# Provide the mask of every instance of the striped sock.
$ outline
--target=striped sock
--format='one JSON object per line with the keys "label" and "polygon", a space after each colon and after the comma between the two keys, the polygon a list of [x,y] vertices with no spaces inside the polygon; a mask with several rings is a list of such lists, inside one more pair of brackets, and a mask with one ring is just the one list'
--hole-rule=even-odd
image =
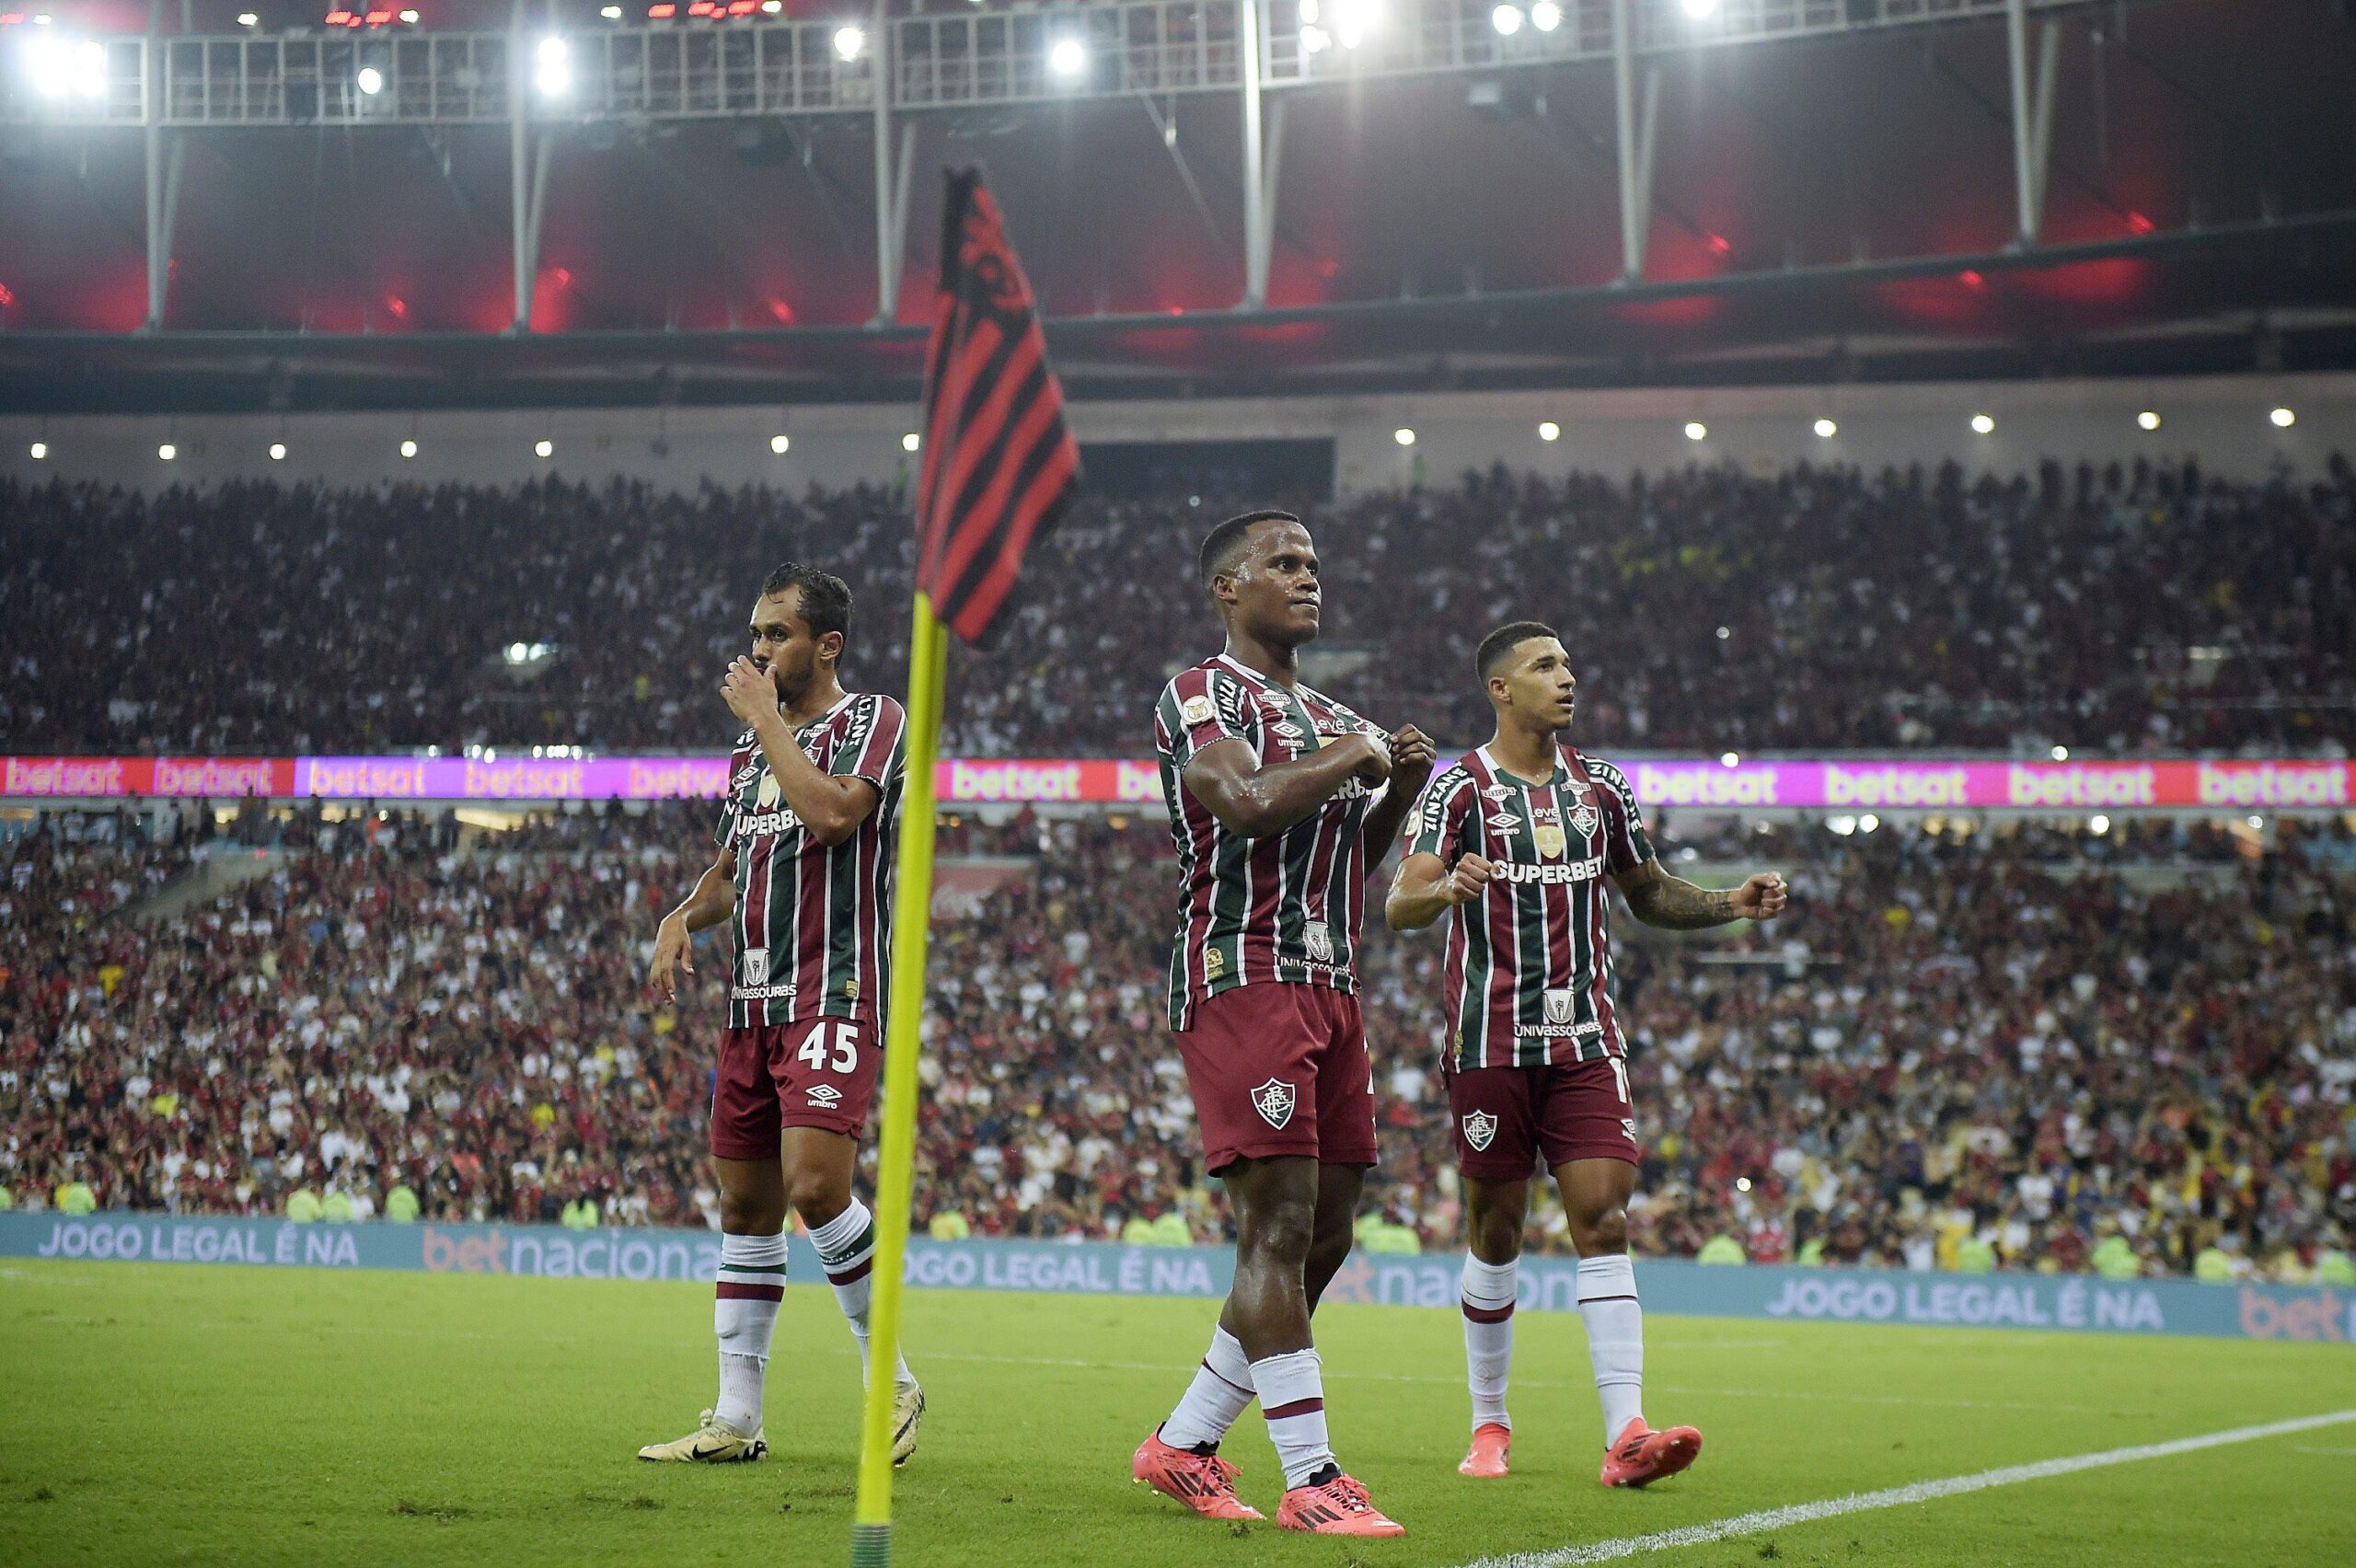
{"label": "striped sock", "polygon": [[1161,1441],[1181,1448],[1216,1447],[1253,1398],[1250,1363],[1239,1341],[1218,1326],[1207,1352],[1181,1401],[1161,1428]]}
{"label": "striped sock", "polygon": [[719,1346],[720,1390],[713,1417],[746,1436],[761,1430],[765,1371],[786,1278],[786,1237],[780,1233],[768,1236],[723,1234],[715,1292],[715,1327]]}
{"label": "striped sock", "polygon": [[1322,1386],[1322,1364],[1317,1352],[1313,1348],[1265,1357],[1251,1363],[1252,1383],[1256,1391],[1289,1489],[1306,1484],[1313,1474],[1338,1463],[1330,1447]]}
{"label": "striped sock", "polygon": [[1513,1317],[1517,1295],[1518,1259],[1492,1266],[1468,1254],[1461,1275],[1461,1306],[1473,1429],[1489,1424],[1511,1425],[1505,1403],[1513,1339]]}
{"label": "striped sock", "polygon": [[[861,1367],[864,1378],[870,1334],[869,1319],[873,1282],[872,1271],[875,1248],[875,1229],[872,1212],[854,1196],[848,1206],[832,1220],[810,1232],[810,1238],[862,1353]],[[909,1380],[905,1356],[899,1357],[895,1373],[899,1381]]]}
{"label": "striped sock", "polygon": [[1631,1422],[1641,1420],[1641,1392],[1643,1360],[1642,1319],[1631,1259],[1623,1252],[1582,1259],[1577,1265],[1578,1307],[1588,1336],[1592,1369],[1603,1410],[1606,1446],[1611,1444]]}

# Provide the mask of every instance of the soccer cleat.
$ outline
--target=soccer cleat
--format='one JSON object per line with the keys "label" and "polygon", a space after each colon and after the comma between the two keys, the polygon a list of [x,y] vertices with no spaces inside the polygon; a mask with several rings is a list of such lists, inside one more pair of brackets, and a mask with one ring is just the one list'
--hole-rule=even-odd
{"label": "soccer cleat", "polygon": [[1461,1475],[1476,1478],[1502,1478],[1508,1474],[1508,1452],[1511,1434],[1508,1426],[1492,1422],[1482,1425],[1473,1432],[1468,1454],[1457,1468]]}
{"label": "soccer cleat", "polygon": [[756,1461],[765,1458],[769,1450],[763,1433],[757,1432],[748,1435],[717,1421],[713,1411],[701,1412],[699,1430],[673,1442],[645,1446],[637,1454],[641,1460],[669,1462],[733,1463]]}
{"label": "soccer cleat", "polygon": [[916,1450],[920,1422],[926,1409],[926,1399],[919,1385],[911,1379],[897,1383],[893,1414],[894,1425],[892,1457],[895,1466],[904,1465]]}
{"label": "soccer cleat", "polygon": [[1363,1485],[1349,1475],[1337,1473],[1327,1482],[1288,1489],[1280,1504],[1277,1521],[1282,1528],[1325,1535],[1376,1537],[1403,1536],[1404,1528],[1374,1508]]}
{"label": "soccer cleat", "polygon": [[1133,1457],[1133,1479],[1177,1501],[1203,1517],[1226,1520],[1261,1520],[1265,1516],[1239,1498],[1233,1483],[1239,1468],[1213,1454],[1201,1454],[1164,1443],[1158,1428],[1138,1448]]}
{"label": "soccer cleat", "polygon": [[1685,1470],[1698,1456],[1703,1439],[1698,1430],[1687,1425],[1654,1432],[1639,1418],[1632,1422],[1607,1449],[1599,1478],[1604,1486],[1639,1488]]}

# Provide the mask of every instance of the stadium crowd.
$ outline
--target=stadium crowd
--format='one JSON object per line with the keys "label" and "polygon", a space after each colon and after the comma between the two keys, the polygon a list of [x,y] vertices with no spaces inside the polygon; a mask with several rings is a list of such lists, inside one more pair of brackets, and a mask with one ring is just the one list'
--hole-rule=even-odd
{"label": "stadium crowd", "polygon": [[[2033,476],[1968,480],[1960,470],[1799,468],[1767,477],[1700,467],[1654,480],[1496,472],[1311,509],[1329,582],[1326,654],[1352,664],[1338,686],[1369,716],[1469,742],[1486,720],[1465,673],[1476,640],[1497,621],[1533,613],[1561,627],[1579,663],[1590,728],[1625,749],[2076,745],[2108,751],[2333,750],[2356,703],[2356,664],[2332,606],[2356,601],[2356,473],[2336,456],[2320,483],[2227,484],[2186,467],[2046,467]],[[711,698],[760,577],[783,556],[807,557],[849,578],[864,605],[846,672],[852,686],[900,687],[911,548],[904,499],[879,490],[657,493],[639,485],[595,489],[553,478],[515,488],[323,489],[247,483],[146,495],[96,486],[0,484],[12,547],[0,561],[0,732],[20,752],[269,754],[565,744],[604,749],[711,750],[729,730]],[[993,649],[956,659],[947,744],[970,755],[1141,755],[1150,701],[1170,669],[1207,651],[1213,625],[1184,580],[1220,497],[1086,500],[1030,559],[1023,605]],[[156,661],[201,631],[203,657]]]}
{"label": "stadium crowd", "polygon": [[[2264,846],[2218,829],[2142,822],[2108,834],[1787,830],[1659,843],[1679,869],[1780,867],[1796,896],[1776,927],[1677,941],[1624,924],[1618,980],[1646,1161],[1631,1225],[1640,1252],[1872,1264],[2218,1271],[2297,1280],[2345,1252],[2356,1226],[2356,836],[2282,823]],[[213,898],[123,917],[187,866],[192,833],[163,844],[53,819],[0,847],[0,1184],[16,1203],[79,1201],[191,1212],[422,1212],[427,1217],[550,1219],[589,1203],[607,1223],[708,1223],[715,1210],[703,1138],[723,963],[710,961],[678,1009],[655,1005],[641,973],[654,921],[709,852],[704,807],[570,813],[508,835],[462,831],[448,815],[279,820],[267,872]],[[1160,821],[1040,822],[955,829],[951,848],[1018,871],[936,933],[917,1211],[941,1233],[1104,1238],[1158,1220],[1204,1239],[1223,1233],[1217,1184],[1203,1181],[1185,1087],[1161,1019],[1172,874]],[[1365,1009],[1378,1069],[1384,1160],[1369,1190],[1390,1245],[1454,1246],[1461,1219],[1436,1066],[1438,933],[1397,940],[1377,929],[1365,960]],[[1561,1247],[1561,1216],[1541,1209],[1534,1239]]]}

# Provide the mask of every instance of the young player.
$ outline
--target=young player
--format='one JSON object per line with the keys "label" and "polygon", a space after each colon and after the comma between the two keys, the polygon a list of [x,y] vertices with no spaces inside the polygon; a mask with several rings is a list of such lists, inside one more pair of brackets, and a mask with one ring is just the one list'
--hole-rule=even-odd
{"label": "young player", "polygon": [[1498,628],[1480,643],[1475,661],[1496,715],[1493,740],[1439,774],[1418,804],[1411,844],[1385,905],[1392,929],[1418,929],[1450,915],[1444,992],[1449,1034],[1444,1058],[1466,1200],[1471,1248],[1461,1283],[1474,1435],[1460,1472],[1482,1478],[1507,1475],[1511,1426],[1506,1405],[1519,1258],[1531,1179],[1541,1159],[1554,1174],[1578,1254],[1578,1297],[1604,1417],[1603,1483],[1638,1487],[1687,1468],[1700,1451],[1702,1434],[1688,1425],[1655,1432],[1641,1414],[1642,1317],[1626,1242],[1626,1208],[1639,1161],[1622,1031],[1609,991],[1611,972],[1601,879],[1617,883],[1637,918],[1662,928],[1693,928],[1777,916],[1787,899],[1780,875],[1758,873],[1733,891],[1707,891],[1665,874],[1652,853],[1631,786],[1618,769],[1564,743],[1576,692],[1566,652],[1552,628],[1527,620]]}
{"label": "young player", "polygon": [[[845,693],[836,674],[852,617],[851,593],[839,577],[791,563],[768,574],[751,616],[751,653],[732,663],[720,692],[745,729],[733,754],[714,863],[659,928],[650,981],[665,998],[676,996],[677,968],[692,975],[691,934],[727,921],[734,944],[728,1023],[722,1035],[710,1135],[721,1193],[722,1240],[716,1291],[720,1396],[691,1435],[640,1449],[641,1459],[704,1462],[756,1461],[768,1452],[761,1413],[765,1371],[786,1276],[788,1205],[802,1218],[863,1355],[868,1342],[874,1221],[851,1188],[857,1151],[880,1069],[888,979],[891,886],[906,760],[902,707],[884,695]],[[925,1397],[904,1363],[899,1366],[893,1458],[903,1462],[915,1449]]]}
{"label": "young player", "polygon": [[1134,1453],[1133,1476],[1209,1518],[1260,1519],[1235,1493],[1236,1467],[1217,1456],[1219,1442],[1256,1393],[1286,1475],[1278,1524],[1327,1535],[1386,1536],[1403,1533],[1341,1468],[1330,1446],[1311,1311],[1349,1251],[1359,1188],[1376,1156],[1371,1074],[1351,969],[1369,871],[1387,855],[1436,757],[1433,744],[1411,726],[1386,737],[1356,713],[1299,682],[1298,650],[1320,630],[1319,562],[1309,533],[1291,513],[1263,510],[1224,522],[1203,542],[1197,570],[1228,632],[1225,651],[1170,681],[1155,709],[1156,747],[1180,865],[1182,920],[1170,966],[1170,1013],[1203,1134],[1207,1170],[1222,1178],[1237,1228],[1236,1276],[1204,1364],[1174,1412]]}

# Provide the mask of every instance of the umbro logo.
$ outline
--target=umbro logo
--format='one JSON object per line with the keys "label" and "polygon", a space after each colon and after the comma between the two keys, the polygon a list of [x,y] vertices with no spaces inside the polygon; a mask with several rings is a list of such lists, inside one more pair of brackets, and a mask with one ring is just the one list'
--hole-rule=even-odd
{"label": "umbro logo", "polygon": [[807,1089],[808,1102],[814,1106],[828,1109],[836,1108],[842,1098],[842,1091],[831,1084],[820,1084]]}

